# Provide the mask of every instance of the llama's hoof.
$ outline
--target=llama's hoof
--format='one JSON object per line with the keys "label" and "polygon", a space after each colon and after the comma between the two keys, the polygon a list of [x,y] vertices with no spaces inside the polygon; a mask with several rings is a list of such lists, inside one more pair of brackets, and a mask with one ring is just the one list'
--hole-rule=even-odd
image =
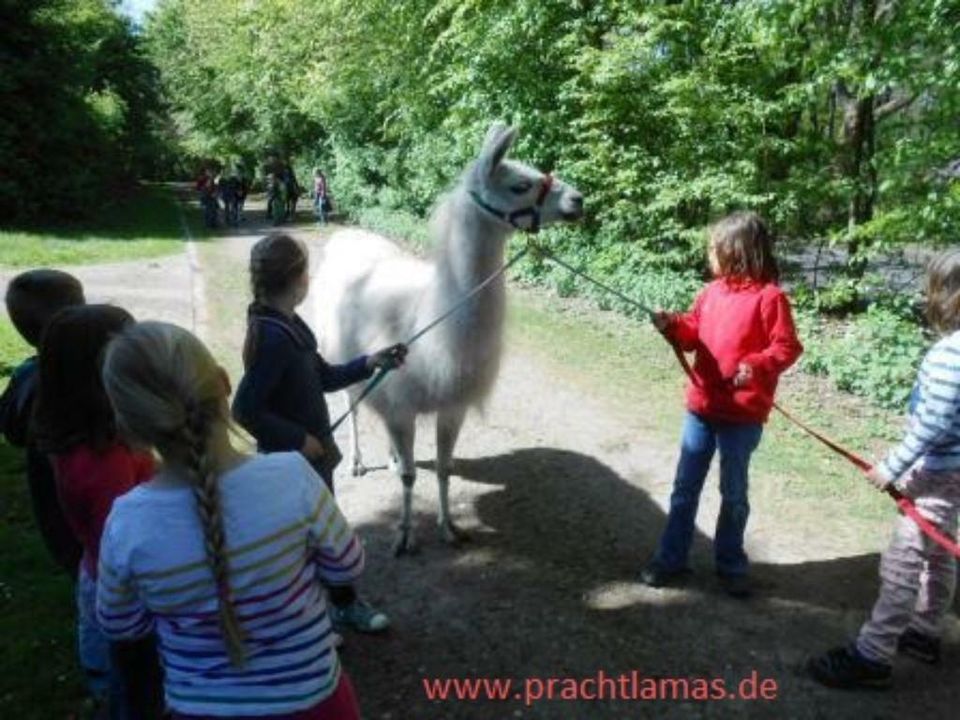
{"label": "llama's hoof", "polygon": [[470,535],[449,520],[438,525],[440,534],[443,540],[450,545],[457,546],[470,540]]}
{"label": "llama's hoof", "polygon": [[415,541],[413,529],[408,528],[406,529],[402,528],[398,531],[398,534],[393,546],[393,553],[395,557],[400,557],[404,555],[411,555],[415,554],[420,550]]}

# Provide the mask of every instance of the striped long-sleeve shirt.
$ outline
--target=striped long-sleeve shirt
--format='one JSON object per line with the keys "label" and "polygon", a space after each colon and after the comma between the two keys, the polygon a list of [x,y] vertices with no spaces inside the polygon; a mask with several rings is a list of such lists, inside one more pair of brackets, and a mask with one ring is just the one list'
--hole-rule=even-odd
{"label": "striped long-sleeve shirt", "polygon": [[165,672],[165,692],[170,708],[186,715],[239,717],[291,713],[310,708],[327,698],[336,688],[341,673],[321,582],[346,585],[356,579],[363,567],[363,549],[322,480],[297,452],[255,456],[219,478],[233,598],[245,640],[246,662],[241,668],[231,666],[219,626],[217,594],[204,550],[204,539],[191,488],[162,476],[120,497],[114,504],[102,537],[97,604],[98,618],[106,635],[114,639],[132,639],[155,631]]}
{"label": "striped long-sleeve shirt", "polygon": [[934,472],[960,469],[960,330],[938,341],[926,355],[921,365],[907,433],[903,440],[891,450],[880,466],[883,473],[893,480],[899,478],[912,466],[919,462],[924,470]]}

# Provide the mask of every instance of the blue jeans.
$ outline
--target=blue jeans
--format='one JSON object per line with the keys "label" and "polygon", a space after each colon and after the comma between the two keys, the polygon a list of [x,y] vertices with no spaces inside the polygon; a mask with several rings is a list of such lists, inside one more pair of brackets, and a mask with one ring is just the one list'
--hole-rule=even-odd
{"label": "blue jeans", "polygon": [[96,617],[96,582],[88,575],[81,562],[76,589],[76,595],[78,615],[77,622],[78,646],[80,663],[86,677],[88,688],[91,696],[99,700],[109,698],[109,720],[126,720],[130,715],[125,682],[111,661],[109,641],[99,628]]}
{"label": "blue jeans", "polygon": [[692,542],[700,496],[715,451],[719,446],[721,505],[714,542],[716,568],[718,573],[728,575],[746,574],[749,562],[743,548],[743,539],[749,513],[748,490],[748,470],[750,458],[762,438],[762,425],[758,423],[733,423],[710,421],[688,411],[683,424],[681,452],[671,498],[668,519],[654,560],[666,573],[686,569],[689,550]]}
{"label": "blue jeans", "polygon": [[315,197],[314,204],[315,214],[319,223],[325,224],[326,222],[327,209],[325,203],[326,199],[322,197]]}

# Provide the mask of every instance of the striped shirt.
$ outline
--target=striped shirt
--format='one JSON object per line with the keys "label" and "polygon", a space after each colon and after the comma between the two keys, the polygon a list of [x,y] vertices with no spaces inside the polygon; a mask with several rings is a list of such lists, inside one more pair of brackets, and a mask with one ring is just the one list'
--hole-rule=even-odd
{"label": "striped shirt", "polygon": [[341,674],[321,582],[346,585],[356,579],[363,567],[363,549],[322,480],[298,452],[255,456],[220,477],[221,499],[234,603],[244,635],[246,662],[240,669],[231,666],[218,622],[217,597],[204,550],[204,540],[192,488],[160,476],[117,499],[108,518],[101,545],[97,611],[104,632],[113,639],[134,639],[155,631],[164,668],[166,701],[173,711],[189,715],[239,717],[291,713],[310,708],[333,694]]}
{"label": "striped shirt", "polygon": [[892,479],[897,479],[918,462],[924,470],[934,472],[960,469],[960,383],[960,330],[942,339],[933,346],[922,362],[915,391],[915,401],[911,410],[908,431],[901,443],[891,450],[881,465],[881,470]]}

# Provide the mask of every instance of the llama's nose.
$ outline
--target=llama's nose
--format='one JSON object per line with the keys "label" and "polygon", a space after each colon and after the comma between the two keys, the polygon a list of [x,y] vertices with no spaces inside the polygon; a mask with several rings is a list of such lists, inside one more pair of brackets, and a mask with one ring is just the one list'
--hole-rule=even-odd
{"label": "llama's nose", "polygon": [[577,219],[583,216],[584,199],[582,194],[578,192],[570,193],[567,198],[569,210],[565,213],[564,213],[567,218],[572,220]]}

